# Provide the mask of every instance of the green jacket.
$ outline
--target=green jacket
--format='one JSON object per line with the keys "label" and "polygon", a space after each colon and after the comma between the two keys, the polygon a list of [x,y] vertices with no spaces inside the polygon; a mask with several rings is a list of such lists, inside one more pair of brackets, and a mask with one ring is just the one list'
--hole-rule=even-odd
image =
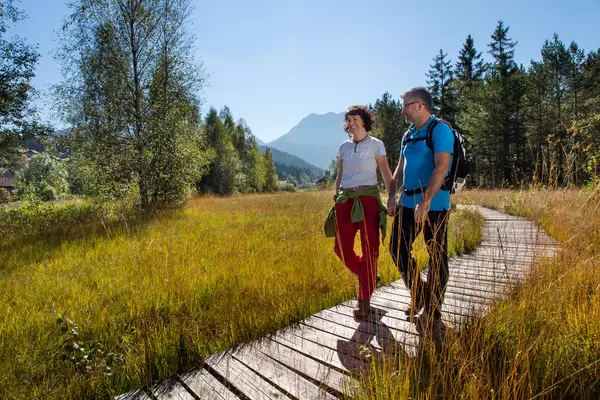
{"label": "green jacket", "polygon": [[[362,203],[360,199],[363,196],[375,196],[379,205],[379,225],[383,240],[385,239],[387,226],[387,209],[382,202],[378,187],[374,185],[375,186],[369,186],[363,189],[355,191],[350,191],[343,189],[339,189],[336,201],[338,203],[344,203],[350,198],[355,198],[351,211],[351,216],[352,222],[358,222],[364,220],[364,215]],[[324,223],[324,232],[326,237],[335,237],[336,233],[335,205],[331,207]]]}

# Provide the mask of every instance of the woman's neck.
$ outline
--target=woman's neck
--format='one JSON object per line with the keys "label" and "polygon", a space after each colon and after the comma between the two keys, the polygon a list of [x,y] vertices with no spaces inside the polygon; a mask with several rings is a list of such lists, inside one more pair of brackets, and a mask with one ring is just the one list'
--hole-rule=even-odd
{"label": "woman's neck", "polygon": [[354,143],[360,142],[361,141],[365,139],[368,135],[368,133],[364,130],[362,130],[352,135],[352,139]]}

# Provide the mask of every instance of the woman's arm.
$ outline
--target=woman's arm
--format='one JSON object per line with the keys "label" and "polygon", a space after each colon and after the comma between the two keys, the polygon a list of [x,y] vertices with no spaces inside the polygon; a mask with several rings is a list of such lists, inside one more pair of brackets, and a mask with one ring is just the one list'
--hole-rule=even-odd
{"label": "woman's arm", "polygon": [[341,181],[341,179],[343,171],[343,160],[341,159],[340,158],[338,168],[338,172],[336,177],[335,188],[334,197],[334,201],[337,197],[337,193],[338,193]]}
{"label": "woman's arm", "polygon": [[383,155],[377,158],[377,163],[381,172],[389,197],[395,196],[396,190],[396,181],[394,180],[388,163],[387,156]]}

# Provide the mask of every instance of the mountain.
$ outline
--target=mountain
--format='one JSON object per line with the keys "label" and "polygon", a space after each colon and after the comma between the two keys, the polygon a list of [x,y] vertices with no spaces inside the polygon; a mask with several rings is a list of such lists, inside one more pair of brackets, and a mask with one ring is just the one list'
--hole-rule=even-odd
{"label": "mountain", "polygon": [[322,176],[325,170],[313,165],[298,157],[280,150],[271,146],[262,145],[258,146],[263,154],[267,147],[270,147],[273,157],[274,164],[287,165],[285,166],[296,167],[300,169],[305,169],[309,170],[312,174]]}
{"label": "mountain", "polygon": [[287,133],[267,145],[301,158],[309,163],[324,169],[326,169],[335,157],[340,144],[349,138],[347,134],[343,129],[344,119],[344,112],[340,113],[329,112],[325,114],[316,114],[312,113],[303,119]]}
{"label": "mountain", "polygon": [[258,146],[260,146],[258,147],[264,146],[268,145],[257,137],[255,135],[254,137]]}

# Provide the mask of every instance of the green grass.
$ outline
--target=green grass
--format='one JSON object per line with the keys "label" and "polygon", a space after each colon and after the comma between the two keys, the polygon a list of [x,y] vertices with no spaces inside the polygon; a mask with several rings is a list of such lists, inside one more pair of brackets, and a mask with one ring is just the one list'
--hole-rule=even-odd
{"label": "green grass", "polygon": [[465,191],[458,196],[458,203],[477,204],[529,218],[541,224],[549,233],[560,241],[562,249],[554,259],[544,259],[537,263],[527,281],[513,290],[508,298],[497,302],[487,315],[472,320],[468,326],[457,332],[450,330],[444,348],[439,352],[426,347],[414,358],[388,359],[373,364],[373,373],[361,382],[370,399],[402,398],[425,399],[443,398],[460,399],[600,399],[600,195],[597,187],[595,190]]}
{"label": "green grass", "polygon": [[[120,221],[107,225],[56,230],[51,234],[30,235],[19,241],[8,241],[0,246],[0,398],[105,398],[198,366],[204,357],[238,344],[250,341],[288,325],[318,311],[355,296],[356,280],[334,255],[332,239],[323,237],[322,222],[331,204],[330,192],[306,192],[271,195],[252,195],[223,198],[204,197],[192,200],[184,210],[156,216],[151,220]],[[480,241],[483,221],[477,213],[461,210],[451,215],[450,253],[454,254],[473,249]],[[398,279],[399,275],[387,251],[388,238],[380,251],[379,272],[385,282]],[[421,239],[415,253],[422,265],[427,259]]]}

